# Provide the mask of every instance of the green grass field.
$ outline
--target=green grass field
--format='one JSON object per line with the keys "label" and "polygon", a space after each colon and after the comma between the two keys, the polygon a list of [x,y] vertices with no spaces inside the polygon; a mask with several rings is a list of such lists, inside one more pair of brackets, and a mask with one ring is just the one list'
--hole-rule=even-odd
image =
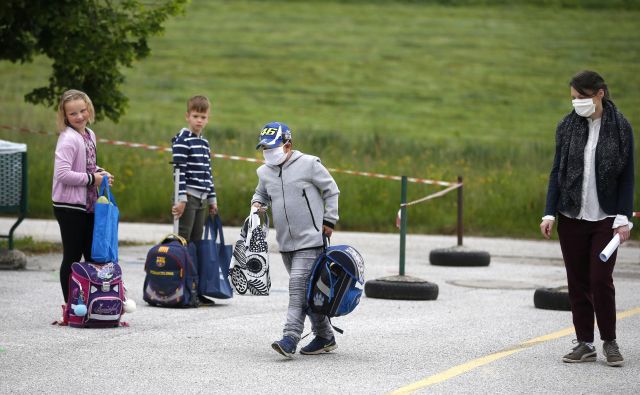
{"label": "green grass field", "polygon": [[[261,157],[254,149],[261,125],[272,120],[284,121],[293,129],[295,148],[321,157],[327,167],[454,181],[459,174],[465,178],[465,234],[537,238],[553,154],[555,125],[571,109],[568,82],[573,73],[585,68],[599,71],[608,82],[614,101],[635,127],[640,128],[640,34],[638,9],[578,9],[524,5],[466,6],[427,5],[411,2],[324,2],[310,1],[192,1],[184,15],[168,21],[165,34],[151,40],[152,55],[128,71],[124,91],[131,103],[128,112],[117,125],[105,120],[92,126],[99,137],[168,146],[171,137],[184,125],[185,99],[194,94],[206,94],[213,100],[213,112],[206,134],[217,153]],[[118,178],[114,190],[124,220],[170,222],[172,184],[169,154],[101,144],[98,161]],[[339,229],[381,231],[393,231],[400,193],[400,182],[334,174],[341,190]],[[47,81],[50,62],[43,57],[28,65],[0,62],[0,124],[53,132],[56,118],[53,110],[24,103],[23,95]],[[221,215],[226,224],[239,224],[246,215],[256,181],[255,164],[216,159],[214,169]],[[50,193],[55,138],[29,135],[0,129],[0,139],[29,143],[30,216],[51,217]],[[454,233],[455,229],[455,193],[409,208],[409,233]],[[410,201],[439,190],[432,186],[409,184]],[[636,209],[640,210],[640,186],[636,193]]]}

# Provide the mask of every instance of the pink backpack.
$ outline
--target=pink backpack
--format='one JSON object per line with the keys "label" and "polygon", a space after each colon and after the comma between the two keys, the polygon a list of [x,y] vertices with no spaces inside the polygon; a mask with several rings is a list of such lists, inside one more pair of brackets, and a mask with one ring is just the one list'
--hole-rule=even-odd
{"label": "pink backpack", "polygon": [[72,273],[69,280],[69,289],[68,302],[64,309],[64,319],[71,327],[116,327],[121,325],[121,317],[124,312],[125,291],[122,279],[122,272],[120,266],[116,263],[99,263],[77,262],[72,264]]}

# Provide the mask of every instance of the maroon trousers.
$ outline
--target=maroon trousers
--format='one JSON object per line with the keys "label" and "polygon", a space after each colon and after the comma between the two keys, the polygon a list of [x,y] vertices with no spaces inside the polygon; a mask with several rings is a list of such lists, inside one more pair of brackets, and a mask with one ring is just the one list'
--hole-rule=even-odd
{"label": "maroon trousers", "polygon": [[601,339],[608,341],[616,339],[616,321],[615,290],[612,276],[617,255],[617,250],[606,263],[601,261],[598,255],[613,237],[613,226],[614,217],[595,222],[573,219],[567,217],[560,214],[558,220],[558,233],[567,275],[570,303],[577,340],[587,342],[594,342],[594,312],[597,322]]}

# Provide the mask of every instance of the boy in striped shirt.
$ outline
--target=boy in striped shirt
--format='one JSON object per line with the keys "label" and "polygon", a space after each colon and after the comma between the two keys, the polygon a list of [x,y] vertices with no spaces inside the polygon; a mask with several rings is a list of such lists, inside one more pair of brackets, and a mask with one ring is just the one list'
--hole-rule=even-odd
{"label": "boy in striped shirt", "polygon": [[172,208],[172,214],[179,219],[179,235],[183,237],[188,241],[198,241],[202,239],[203,230],[206,217],[207,207],[209,215],[216,215],[218,208],[211,167],[210,148],[208,141],[202,136],[202,132],[208,121],[210,109],[210,101],[204,96],[193,96],[188,100],[187,111],[185,117],[189,128],[182,128],[178,134],[172,139],[173,164],[179,169],[179,198]]}

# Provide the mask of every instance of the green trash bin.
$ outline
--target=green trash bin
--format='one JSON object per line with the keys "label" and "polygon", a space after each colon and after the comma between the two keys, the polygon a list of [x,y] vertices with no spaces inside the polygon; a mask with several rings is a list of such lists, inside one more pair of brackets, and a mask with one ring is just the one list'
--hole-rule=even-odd
{"label": "green trash bin", "polygon": [[13,232],[26,216],[27,212],[27,145],[23,144],[0,140],[0,214],[17,214],[18,218],[14,225],[10,228],[8,235],[0,234],[0,238],[8,238],[9,250],[13,250]]}

